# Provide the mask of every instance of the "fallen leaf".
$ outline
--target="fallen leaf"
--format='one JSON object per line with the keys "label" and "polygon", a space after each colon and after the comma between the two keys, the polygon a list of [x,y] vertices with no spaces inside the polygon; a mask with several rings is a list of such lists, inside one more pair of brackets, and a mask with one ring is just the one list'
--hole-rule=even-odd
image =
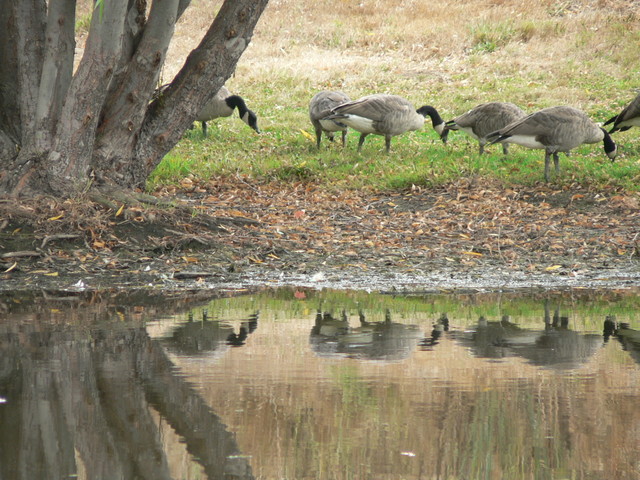
{"label": "fallen leaf", "polygon": [[554,265],[545,268],[546,271],[554,271],[562,267],[561,265]]}
{"label": "fallen leaf", "polygon": [[12,265],[3,272],[3,273],[7,273],[12,271],[17,266],[17,262],[14,262],[13,265]]}
{"label": "fallen leaf", "polygon": [[299,130],[303,135],[306,138],[314,142],[316,141],[315,137],[308,132],[303,129],[299,129]]}

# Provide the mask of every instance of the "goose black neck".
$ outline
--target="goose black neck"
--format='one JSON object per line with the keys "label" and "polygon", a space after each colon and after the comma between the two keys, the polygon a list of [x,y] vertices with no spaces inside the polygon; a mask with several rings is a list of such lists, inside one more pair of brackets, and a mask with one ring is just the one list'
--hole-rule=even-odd
{"label": "goose black neck", "polygon": [[617,153],[617,147],[615,143],[608,132],[603,128],[601,128],[604,136],[603,138],[604,150],[608,157],[612,160],[614,160]]}
{"label": "goose black neck", "polygon": [[424,116],[424,117],[428,116],[431,118],[434,128],[439,125],[445,124],[443,120],[435,108],[428,105],[420,107],[417,111],[417,113]]}
{"label": "goose black neck", "polygon": [[247,113],[248,109],[245,102],[242,97],[237,95],[233,95],[225,98],[225,102],[229,108],[233,109],[237,108],[240,117],[242,118]]}

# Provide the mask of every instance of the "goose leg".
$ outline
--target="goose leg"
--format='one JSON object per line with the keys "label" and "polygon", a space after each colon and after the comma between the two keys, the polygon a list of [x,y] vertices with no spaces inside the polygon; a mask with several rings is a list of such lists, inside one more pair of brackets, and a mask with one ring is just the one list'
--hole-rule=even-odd
{"label": "goose leg", "polygon": [[553,157],[554,160],[555,172],[557,176],[560,172],[559,161],[559,156],[557,152],[554,152]]}
{"label": "goose leg", "polygon": [[368,134],[362,133],[359,140],[357,151],[360,152],[363,144],[365,140],[365,139]]}
{"label": "goose leg", "polygon": [[544,173],[544,177],[546,182],[549,182],[549,170],[551,153],[549,151],[545,151],[545,160]]}
{"label": "goose leg", "polygon": [[388,154],[390,152],[391,136],[386,135],[385,138],[386,153]]}
{"label": "goose leg", "polygon": [[318,128],[315,129],[316,137],[316,145],[319,150],[320,147],[322,133],[322,130]]}
{"label": "goose leg", "polygon": [[508,143],[504,143],[502,144],[503,148],[503,153],[505,156],[508,155],[509,144]]}
{"label": "goose leg", "polygon": [[482,155],[484,152],[484,146],[485,144],[481,142],[479,144],[479,155]]}
{"label": "goose leg", "polygon": [[203,133],[204,137],[207,137],[207,126],[206,121],[201,121],[202,125]]}
{"label": "goose leg", "polygon": [[342,132],[342,143],[343,149],[346,145],[346,138],[347,132],[348,131],[344,130]]}

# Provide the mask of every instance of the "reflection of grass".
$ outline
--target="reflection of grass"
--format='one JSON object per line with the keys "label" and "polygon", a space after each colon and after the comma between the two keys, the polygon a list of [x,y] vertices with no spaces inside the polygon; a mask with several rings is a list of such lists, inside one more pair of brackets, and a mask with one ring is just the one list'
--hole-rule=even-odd
{"label": "reflection of grass", "polygon": [[362,379],[354,365],[339,365],[332,368],[331,372],[333,377],[341,392],[342,399],[342,403],[346,416],[362,413],[376,406],[376,399],[367,383]]}
{"label": "reflection of grass", "polygon": [[562,423],[550,418],[544,419],[545,413],[540,411],[540,406],[532,390],[518,389],[507,395],[502,390],[490,390],[478,394],[469,421],[468,436],[465,437],[465,445],[459,446],[460,452],[465,452],[454,463],[458,464],[457,471],[465,473],[465,478],[507,478],[511,479],[528,478],[555,478],[552,472],[563,471],[567,469],[564,440],[570,432],[564,431]]}
{"label": "reflection of grass", "polygon": [[474,325],[480,316],[497,321],[504,315],[510,315],[512,321],[523,327],[538,327],[542,324],[546,300],[552,316],[555,309],[560,307],[560,314],[570,318],[572,329],[599,331],[606,315],[616,315],[619,321],[629,322],[634,327],[637,323],[634,312],[640,311],[640,296],[631,290],[626,294],[620,291],[582,292],[576,291],[545,296],[532,296],[513,294],[401,295],[392,296],[372,293],[344,291],[319,290],[304,290],[306,299],[295,299],[293,289],[284,288],[264,291],[255,294],[214,300],[206,308],[212,315],[215,311],[217,318],[240,318],[259,310],[265,315],[313,318],[317,308],[338,315],[344,310],[356,322],[359,309],[363,311],[368,321],[382,321],[385,317],[385,310],[389,309],[393,321],[408,323],[425,322],[429,325],[443,313],[447,313],[454,326]]}

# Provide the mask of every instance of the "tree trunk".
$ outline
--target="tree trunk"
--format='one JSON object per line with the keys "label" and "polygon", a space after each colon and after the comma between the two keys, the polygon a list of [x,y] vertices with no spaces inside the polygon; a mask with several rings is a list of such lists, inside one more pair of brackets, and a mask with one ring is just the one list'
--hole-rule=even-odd
{"label": "tree trunk", "polygon": [[123,189],[143,188],[148,177],[169,150],[176,144],[202,107],[219,89],[233,72],[237,62],[249,43],[255,26],[269,0],[226,0],[200,44],[187,58],[182,69],[160,98],[152,101],[176,22],[191,0],[153,0],[149,9],[146,0],[104,0],[94,10],[83,57],[73,73],[74,50],[75,0],[0,0],[0,152],[0,195],[29,195],[47,193],[62,197],[76,195],[90,188],[107,186]]}

